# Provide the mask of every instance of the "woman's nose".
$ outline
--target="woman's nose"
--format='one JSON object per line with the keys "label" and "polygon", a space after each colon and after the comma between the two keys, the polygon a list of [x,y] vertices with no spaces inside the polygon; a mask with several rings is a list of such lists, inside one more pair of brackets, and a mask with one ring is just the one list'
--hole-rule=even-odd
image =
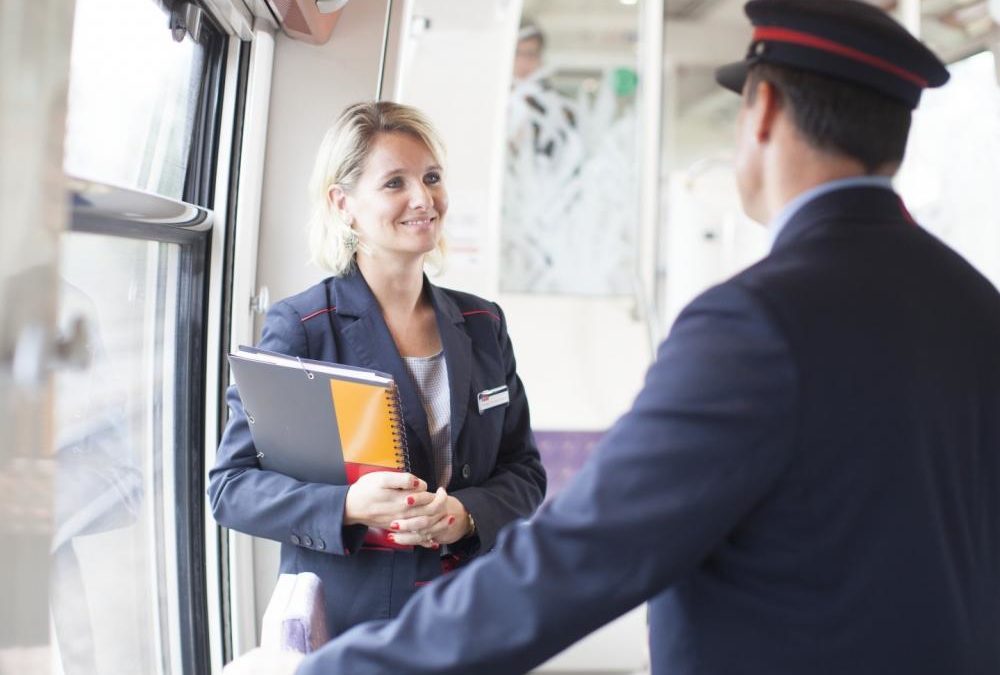
{"label": "woman's nose", "polygon": [[432,202],[432,197],[429,188],[422,183],[418,183],[410,192],[410,204],[412,208],[429,208]]}

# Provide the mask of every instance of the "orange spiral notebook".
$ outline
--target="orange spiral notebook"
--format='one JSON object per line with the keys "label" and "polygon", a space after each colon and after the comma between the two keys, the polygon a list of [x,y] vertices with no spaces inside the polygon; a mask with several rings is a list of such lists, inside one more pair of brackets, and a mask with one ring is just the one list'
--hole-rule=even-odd
{"label": "orange spiral notebook", "polygon": [[[398,391],[391,375],[376,371],[295,357],[249,347],[242,346],[228,357],[248,421],[261,468],[278,472],[302,481],[344,485],[352,484],[361,476],[374,471],[409,471],[409,460]],[[369,528],[364,542],[373,546],[407,549],[390,541],[383,530]]]}

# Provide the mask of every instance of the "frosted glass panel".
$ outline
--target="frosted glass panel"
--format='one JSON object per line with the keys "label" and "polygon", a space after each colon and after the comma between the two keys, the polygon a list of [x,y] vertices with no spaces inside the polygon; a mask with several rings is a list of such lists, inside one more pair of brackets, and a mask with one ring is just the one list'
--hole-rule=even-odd
{"label": "frosted glass panel", "polygon": [[637,232],[639,225],[639,178],[637,94],[640,6],[616,2],[566,3],[525,0],[514,59],[512,85],[507,106],[507,134],[501,229],[501,291],[590,295],[633,295],[636,281]]}

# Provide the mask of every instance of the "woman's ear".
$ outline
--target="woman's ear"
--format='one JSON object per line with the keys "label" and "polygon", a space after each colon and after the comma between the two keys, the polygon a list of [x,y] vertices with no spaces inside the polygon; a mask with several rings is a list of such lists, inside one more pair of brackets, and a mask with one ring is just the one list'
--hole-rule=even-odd
{"label": "woman's ear", "polygon": [[347,194],[340,185],[331,185],[328,191],[328,200],[332,207],[343,213],[345,213],[347,209]]}
{"label": "woman's ear", "polygon": [[327,199],[330,201],[330,205],[338,211],[344,216],[344,220],[350,223],[352,219],[351,214],[347,212],[347,194],[341,186],[337,185],[331,185],[329,190],[326,194]]}

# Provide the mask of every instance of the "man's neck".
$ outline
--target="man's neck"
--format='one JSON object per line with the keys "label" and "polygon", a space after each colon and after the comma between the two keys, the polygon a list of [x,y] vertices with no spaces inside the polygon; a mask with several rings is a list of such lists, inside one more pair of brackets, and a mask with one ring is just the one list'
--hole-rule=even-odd
{"label": "man's neck", "polygon": [[831,181],[869,175],[859,160],[821,153],[810,148],[801,153],[790,153],[784,157],[784,161],[776,161],[772,166],[771,180],[767,181],[768,189],[765,194],[766,222],[770,222],[784,207],[799,195]]}

